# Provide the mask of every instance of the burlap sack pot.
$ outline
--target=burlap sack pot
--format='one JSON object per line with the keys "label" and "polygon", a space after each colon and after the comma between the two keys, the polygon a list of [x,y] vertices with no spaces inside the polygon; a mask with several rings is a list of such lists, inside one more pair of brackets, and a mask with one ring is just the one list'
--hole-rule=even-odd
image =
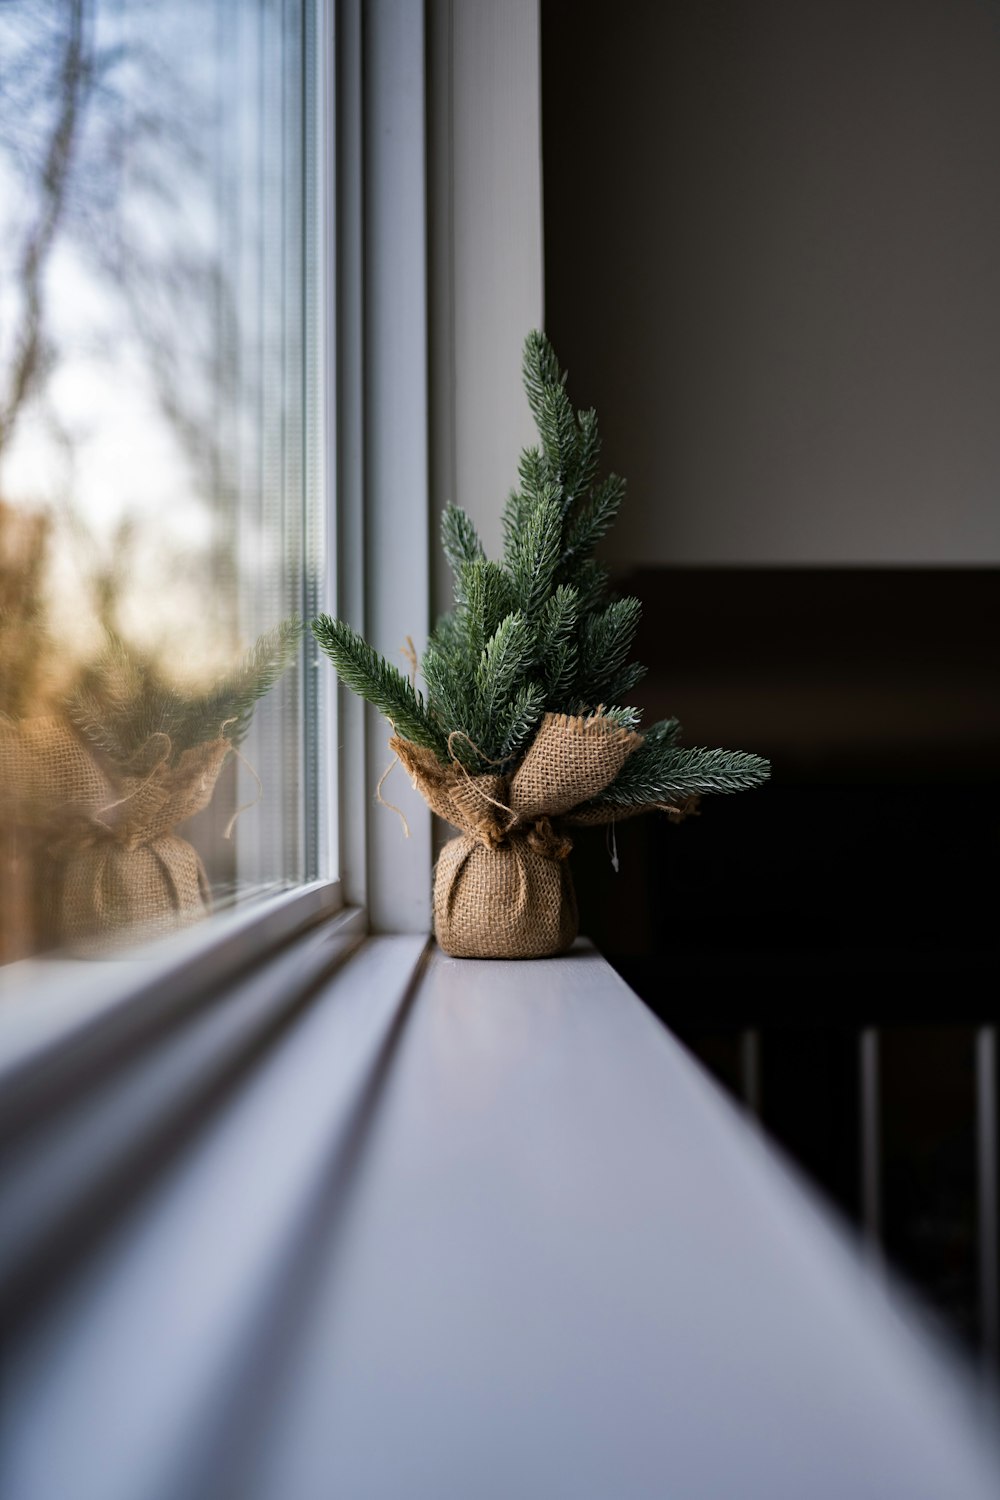
{"label": "burlap sack pot", "polygon": [[642,736],[622,729],[599,714],[586,718],[547,714],[530,749],[511,775],[473,775],[456,761],[444,766],[433,753],[396,736],[390,744],[431,809],[462,832],[444,846],[436,867],[434,885],[434,925],[438,943],[451,957],[538,958],[565,953],[578,933],[577,905],[567,858],[573,845],[566,829],[575,823],[610,822],[620,811],[584,807],[616,778],[629,755],[642,743]]}

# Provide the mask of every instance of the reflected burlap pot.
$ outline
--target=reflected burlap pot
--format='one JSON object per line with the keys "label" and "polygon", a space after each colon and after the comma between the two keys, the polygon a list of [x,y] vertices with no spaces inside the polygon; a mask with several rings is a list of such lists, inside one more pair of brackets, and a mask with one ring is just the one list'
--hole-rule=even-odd
{"label": "reflected burlap pot", "polygon": [[59,941],[59,890],[66,849],[76,838],[85,838],[88,824],[100,807],[114,799],[115,791],[89,751],[63,720],[54,716],[40,716],[19,721],[0,720],[0,817],[19,856],[4,869],[3,910],[0,921],[5,959],[40,951]]}
{"label": "reflected burlap pot", "polygon": [[211,800],[219,774],[231,747],[224,736],[187,750],[171,765],[171,742],[166,734],[153,734],[119,775],[116,797],[95,810],[84,831],[68,842],[60,908],[60,938],[64,945],[78,952],[101,951],[112,945],[163,935],[205,917],[211,910],[211,888],[200,856],[192,845],[173,831],[177,825],[204,809]]}
{"label": "reflected burlap pot", "polygon": [[52,715],[16,721],[0,721],[0,796],[6,815],[33,827],[63,828],[78,821],[90,819],[103,804],[115,796],[112,784],[96,763],[92,755],[64,721]]}
{"label": "reflected burlap pot", "polygon": [[434,886],[434,932],[441,947],[453,957],[534,958],[565,953],[577,936],[578,922],[575,894],[567,861],[573,843],[564,830],[575,822],[612,822],[616,810],[583,808],[616,778],[629,755],[642,743],[642,736],[623,729],[599,714],[586,718],[547,714],[527,754],[510,776],[472,775],[456,761],[444,766],[434,753],[395,736],[390,744],[431,809],[462,832],[444,846],[436,866]]}
{"label": "reflected burlap pot", "polygon": [[101,952],[114,945],[166,933],[204,917],[211,909],[210,885],[200,857],[192,845],[174,832],[177,825],[207,807],[231,744],[223,736],[183,751],[171,765],[172,745],[166,733],[152,734],[129,762],[105,773],[90,750],[62,720],[52,717],[0,725],[0,786],[11,817],[44,835],[52,867],[52,939],[77,953]]}
{"label": "reflected burlap pot", "polygon": [[63,944],[77,952],[99,951],[118,940],[134,941],[163,935],[203,918],[211,911],[211,892],[201,858],[189,842],[173,834],[162,834],[146,842],[128,846],[109,837],[71,853],[67,859],[60,904],[60,925]]}

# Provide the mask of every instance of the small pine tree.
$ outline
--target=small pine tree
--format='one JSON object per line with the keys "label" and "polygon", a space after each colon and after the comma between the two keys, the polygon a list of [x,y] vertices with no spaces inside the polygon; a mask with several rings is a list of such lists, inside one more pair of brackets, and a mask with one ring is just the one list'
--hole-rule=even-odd
{"label": "small pine tree", "polygon": [[[573,409],[566,390],[566,377],[545,334],[532,332],[525,342],[523,368],[525,390],[540,440],[521,454],[518,485],[503,509],[504,553],[501,563],[488,559],[466,512],[449,504],[442,518],[442,543],[454,576],[454,606],[436,624],[421,662],[427,698],[344,623],[323,615],[313,623],[314,634],[345,683],[389,719],[399,735],[436,753],[443,763],[456,758],[471,772],[510,771],[527,750],[546,712],[585,715],[599,712],[622,727],[636,729],[641,714],[626,701],[646,669],[629,658],[642,610],[637,598],[608,598],[608,577],[593,552],[615,520],[625,494],[625,482],[615,473],[599,478],[600,442],[596,411]],[[768,775],[767,762],[752,754],[680,747],[676,719],[651,726],[642,744],[596,803],[617,806],[670,802],[702,793],[733,792],[759,785]]]}

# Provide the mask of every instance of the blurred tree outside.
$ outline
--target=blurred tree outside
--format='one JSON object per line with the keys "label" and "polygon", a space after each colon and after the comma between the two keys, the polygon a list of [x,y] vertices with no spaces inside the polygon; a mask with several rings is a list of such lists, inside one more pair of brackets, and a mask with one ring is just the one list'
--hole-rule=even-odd
{"label": "blurred tree outside", "polygon": [[[238,509],[246,469],[252,469],[267,370],[245,356],[258,330],[240,325],[240,286],[252,272],[253,250],[241,255],[235,236],[254,211],[263,227],[265,207],[247,208],[244,180],[261,126],[241,116],[240,62],[227,31],[240,6],[225,0],[8,0],[0,6],[0,783],[0,897],[0,963],[45,945],[35,887],[52,879],[42,847],[18,810],[8,752],[17,726],[60,714],[77,734],[65,708],[111,647],[122,647],[170,692],[198,699],[209,693],[250,643],[240,635]],[[232,846],[219,847],[216,876],[231,870]]]}

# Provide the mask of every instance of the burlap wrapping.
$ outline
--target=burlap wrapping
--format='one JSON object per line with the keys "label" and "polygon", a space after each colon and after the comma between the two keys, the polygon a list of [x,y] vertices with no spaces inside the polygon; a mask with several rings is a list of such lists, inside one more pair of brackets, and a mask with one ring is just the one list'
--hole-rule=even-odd
{"label": "burlap wrapping", "polygon": [[71,852],[65,866],[60,907],[62,943],[74,952],[98,952],[120,941],[133,942],[166,934],[202,918],[211,911],[211,893],[201,857],[189,842],[175,835],[161,834],[146,842],[130,845],[104,838],[90,846]]}
{"label": "burlap wrapping", "polygon": [[2,875],[2,910],[0,914],[0,945],[4,961],[27,956],[59,943],[59,895],[63,866],[61,848],[86,835],[88,820],[116,795],[112,785],[75,734],[58,718],[46,716],[14,722],[0,719],[0,820],[3,826],[7,854]]}
{"label": "burlap wrapping", "polygon": [[98,950],[123,939],[130,941],[160,935],[201,919],[211,911],[210,885],[201,859],[192,845],[172,832],[176,825],[202,811],[210,801],[222,766],[231,747],[224,737],[188,749],[171,765],[171,742],[165,734],[152,735],[118,778],[117,797],[97,810],[88,824],[88,837],[69,850],[64,877],[61,910],[61,939],[76,951]]}
{"label": "burlap wrapping", "polygon": [[187,749],[171,765],[171,741],[165,734],[152,734],[131,761],[106,773],[78,737],[58,719],[35,719],[18,725],[0,724],[0,795],[14,818],[46,833],[53,868],[59,875],[54,938],[77,952],[100,951],[116,943],[161,934],[202,918],[212,908],[209,885],[202,861],[193,846],[172,832],[177,825],[207,807],[231,744],[224,737]]}
{"label": "burlap wrapping", "polygon": [[61,827],[91,818],[100,807],[116,796],[111,782],[100,769],[89,751],[63,721],[49,715],[19,722],[0,721],[0,802],[8,816],[36,826]]}
{"label": "burlap wrapping", "polygon": [[573,845],[564,828],[575,821],[612,821],[615,809],[577,812],[615,779],[630,754],[642,743],[642,736],[621,728],[599,714],[588,718],[548,714],[523,760],[509,777],[470,774],[457,761],[444,766],[433,753],[396,736],[389,743],[432,810],[462,832],[442,849],[434,876],[434,930],[441,948],[454,957],[537,958],[566,952],[579,930],[576,903],[567,857]]}

